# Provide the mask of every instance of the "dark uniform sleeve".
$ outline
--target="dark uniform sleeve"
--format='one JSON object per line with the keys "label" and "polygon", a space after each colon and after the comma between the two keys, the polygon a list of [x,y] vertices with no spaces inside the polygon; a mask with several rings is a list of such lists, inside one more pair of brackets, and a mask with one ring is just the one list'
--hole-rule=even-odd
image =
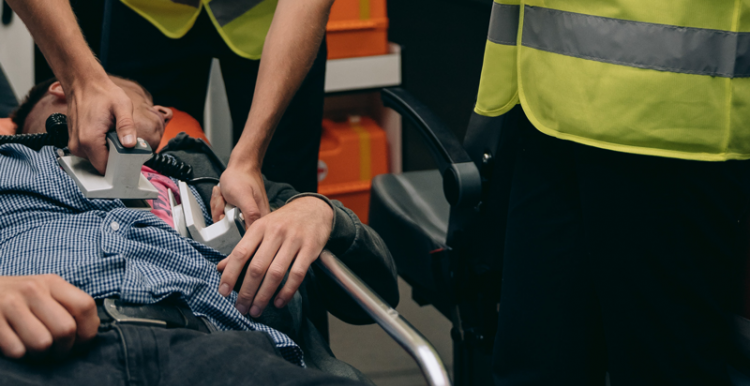
{"label": "dark uniform sleeve", "polygon": [[[289,185],[265,181],[270,205],[277,208],[290,201],[305,196],[314,196],[328,203],[334,209],[334,218],[332,232],[326,247],[387,302],[394,307],[398,304],[399,298],[396,266],[388,249],[378,234],[368,226],[362,223],[352,211],[346,208],[338,201],[332,201],[322,195],[311,193],[298,193]],[[372,323],[372,320],[351,297],[326,275],[319,272],[315,276],[315,282],[324,305],[331,314],[348,323],[355,324],[363,324]]]}

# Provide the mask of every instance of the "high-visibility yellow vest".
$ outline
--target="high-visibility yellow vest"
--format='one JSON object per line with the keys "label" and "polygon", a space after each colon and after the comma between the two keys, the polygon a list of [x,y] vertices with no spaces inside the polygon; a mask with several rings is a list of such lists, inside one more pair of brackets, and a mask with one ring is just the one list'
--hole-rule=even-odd
{"label": "high-visibility yellow vest", "polygon": [[229,47],[240,56],[251,59],[259,59],[262,51],[266,36],[271,24],[278,0],[120,0],[125,4],[149,21],[167,36],[174,39],[183,37],[192,27],[204,6],[217,30]]}
{"label": "high-visibility yellow vest", "polygon": [[555,137],[601,148],[630,153],[706,161],[750,159],[750,6],[746,0],[692,0],[674,1],[626,0],[495,0],[493,8],[475,113],[487,117],[498,117],[520,102],[529,119],[538,130]]}

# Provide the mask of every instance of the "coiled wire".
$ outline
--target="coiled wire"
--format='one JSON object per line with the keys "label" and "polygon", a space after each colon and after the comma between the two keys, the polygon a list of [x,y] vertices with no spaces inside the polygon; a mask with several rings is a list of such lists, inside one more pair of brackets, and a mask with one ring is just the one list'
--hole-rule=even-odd
{"label": "coiled wire", "polygon": [[[67,147],[69,137],[68,136],[67,118],[64,114],[56,113],[50,116],[45,123],[46,127],[47,133],[29,134],[22,134],[7,136],[0,136],[0,145],[12,143],[20,144],[28,147],[38,152],[43,146],[54,146],[59,148],[63,148]],[[160,154],[153,154],[152,158],[143,164],[166,176],[189,182],[193,179],[193,171],[191,166],[172,157]]]}

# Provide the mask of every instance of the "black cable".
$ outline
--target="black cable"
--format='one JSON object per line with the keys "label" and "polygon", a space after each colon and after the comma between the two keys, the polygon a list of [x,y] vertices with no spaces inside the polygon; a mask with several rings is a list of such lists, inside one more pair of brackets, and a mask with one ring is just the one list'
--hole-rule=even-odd
{"label": "black cable", "polygon": [[63,148],[67,146],[68,138],[66,117],[62,114],[57,113],[50,116],[46,122],[47,133],[27,134],[22,134],[7,136],[0,136],[0,145],[4,144],[13,143],[20,144],[28,147],[38,152],[43,146],[53,146]]}
{"label": "black cable", "polygon": [[[46,121],[46,127],[47,133],[31,134],[21,134],[9,136],[0,136],[0,145],[12,143],[21,144],[39,152],[43,146],[53,146],[59,148],[63,148],[67,147],[68,141],[68,136],[67,117],[63,114],[59,113],[54,113]],[[144,164],[162,174],[170,177],[185,181],[190,181],[193,176],[193,171],[191,166],[172,157],[159,154],[154,154],[151,159]]]}
{"label": "black cable", "polygon": [[164,175],[174,178],[185,181],[191,180],[193,176],[193,171],[191,166],[179,161],[172,157],[160,154],[154,154],[151,159],[145,162],[144,165],[149,167]]}

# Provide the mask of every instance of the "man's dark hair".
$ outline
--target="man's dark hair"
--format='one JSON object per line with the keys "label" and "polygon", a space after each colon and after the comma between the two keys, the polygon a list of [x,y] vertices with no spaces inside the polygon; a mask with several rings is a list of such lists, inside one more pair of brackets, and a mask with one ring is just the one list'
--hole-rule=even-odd
{"label": "man's dark hair", "polygon": [[16,126],[16,134],[20,134],[23,133],[25,122],[32,109],[47,92],[49,88],[57,79],[53,77],[35,85],[29,92],[20,105],[11,113],[10,117],[12,121]]}

